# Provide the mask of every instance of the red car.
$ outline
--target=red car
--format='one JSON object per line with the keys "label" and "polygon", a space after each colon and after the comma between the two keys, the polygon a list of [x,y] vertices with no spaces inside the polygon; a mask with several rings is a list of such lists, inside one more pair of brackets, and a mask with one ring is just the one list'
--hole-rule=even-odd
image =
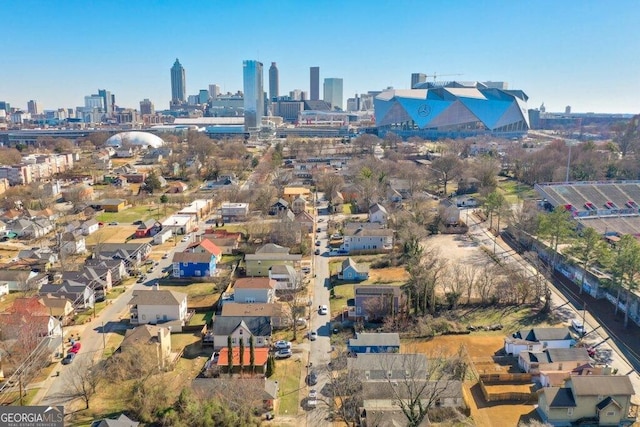
{"label": "red car", "polygon": [[77,354],[80,350],[81,346],[81,343],[79,342],[75,342],[71,348],[70,348],[68,352],[71,353]]}

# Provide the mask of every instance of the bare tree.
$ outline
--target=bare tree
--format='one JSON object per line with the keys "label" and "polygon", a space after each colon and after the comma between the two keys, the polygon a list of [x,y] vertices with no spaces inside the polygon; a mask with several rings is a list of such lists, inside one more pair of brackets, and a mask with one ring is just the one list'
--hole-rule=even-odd
{"label": "bare tree", "polygon": [[477,292],[481,300],[481,304],[487,304],[490,300],[494,293],[497,282],[498,276],[498,272],[495,266],[491,265],[482,267],[479,273],[475,283]]}
{"label": "bare tree", "polygon": [[102,378],[99,368],[94,362],[90,355],[83,355],[86,357],[80,357],[79,360],[70,367],[69,375],[64,378],[68,389],[71,393],[73,397],[82,399],[85,404],[85,409],[89,409],[91,400],[96,393],[99,384]]}
{"label": "bare tree", "polygon": [[304,317],[306,309],[306,302],[305,293],[302,287],[302,280],[298,273],[293,280],[291,288],[280,292],[279,300],[284,303],[285,307],[284,311],[293,333],[293,341],[297,340],[298,328],[297,320]]}

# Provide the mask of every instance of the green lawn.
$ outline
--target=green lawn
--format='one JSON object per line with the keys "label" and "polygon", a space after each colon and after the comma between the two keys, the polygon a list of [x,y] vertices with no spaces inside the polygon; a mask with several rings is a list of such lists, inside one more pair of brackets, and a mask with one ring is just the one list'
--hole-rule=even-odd
{"label": "green lawn", "polygon": [[277,360],[275,374],[269,379],[278,381],[279,386],[280,398],[278,410],[278,414],[282,416],[289,415],[294,416],[297,414],[299,406],[300,376],[301,374],[302,362],[290,358],[285,360]]}
{"label": "green lawn", "polygon": [[347,304],[349,300],[354,298],[354,284],[350,283],[346,284],[337,285],[333,287],[333,296],[330,300],[330,307],[331,315],[337,314],[342,311]]}
{"label": "green lawn", "polygon": [[343,214],[354,214],[356,211],[355,206],[352,204],[345,203],[344,205],[343,203]]}
{"label": "green lawn", "polygon": [[191,320],[189,324],[192,325],[202,325],[209,324],[215,314],[211,311],[208,312],[200,313],[195,313]]}
{"label": "green lawn", "polygon": [[154,218],[161,220],[179,210],[179,207],[175,205],[163,205],[158,203],[154,205],[143,205],[131,207],[120,212],[105,212],[98,215],[96,220],[107,223],[113,221],[125,224],[130,224],[135,221],[140,220],[145,220],[150,218]]}
{"label": "green lawn", "polygon": [[75,319],[75,324],[79,324],[78,325],[86,323],[94,314],[94,312],[96,316],[105,308],[107,301],[102,301],[95,304],[95,309],[89,309],[77,315]]}
{"label": "green lawn", "polygon": [[501,179],[498,183],[498,187],[503,193],[506,199],[510,202],[515,202],[519,199],[527,199],[536,197],[536,193],[534,189],[530,185],[523,184],[511,179]]}

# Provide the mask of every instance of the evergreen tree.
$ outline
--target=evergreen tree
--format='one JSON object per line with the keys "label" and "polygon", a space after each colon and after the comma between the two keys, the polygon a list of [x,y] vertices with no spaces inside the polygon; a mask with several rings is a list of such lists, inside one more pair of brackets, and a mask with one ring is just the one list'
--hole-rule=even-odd
{"label": "evergreen tree", "polygon": [[232,337],[228,335],[228,340],[227,344],[228,350],[228,367],[229,375],[232,376],[233,374],[233,352]]}
{"label": "evergreen tree", "polygon": [[250,336],[249,340],[250,352],[250,369],[252,374],[255,374],[255,350],[254,337]]}
{"label": "evergreen tree", "polygon": [[267,377],[271,377],[275,372],[275,360],[273,356],[269,355],[268,357],[267,364],[266,375]]}
{"label": "evergreen tree", "polygon": [[239,357],[240,373],[242,374],[244,370],[244,342],[243,338],[239,338]]}

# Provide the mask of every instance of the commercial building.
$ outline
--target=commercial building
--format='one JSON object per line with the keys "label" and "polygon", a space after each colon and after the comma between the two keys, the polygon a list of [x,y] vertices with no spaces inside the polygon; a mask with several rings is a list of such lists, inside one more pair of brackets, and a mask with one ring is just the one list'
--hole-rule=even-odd
{"label": "commercial building", "polygon": [[244,100],[245,129],[258,128],[264,115],[264,100],[263,77],[263,64],[255,60],[245,60],[243,63],[243,78]]}
{"label": "commercial building", "polygon": [[330,103],[333,109],[343,109],[343,79],[339,78],[326,78],[324,81],[324,101]]}
{"label": "commercial building", "polygon": [[145,99],[142,101],[140,101],[140,111],[141,115],[145,115],[146,114],[151,115],[155,114],[155,110],[154,105],[149,99]]}
{"label": "commercial building", "polygon": [[272,101],[279,96],[279,72],[275,62],[272,62],[269,71],[269,100]]}
{"label": "commercial building", "polygon": [[32,115],[38,115],[43,113],[42,108],[40,104],[36,101],[35,100],[32,100],[28,101],[28,109],[27,107],[28,112]]}
{"label": "commercial building", "polygon": [[180,63],[177,58],[171,69],[171,90],[172,94],[171,103],[172,105],[176,105],[183,104],[186,100],[186,84],[185,71],[184,67]]}
{"label": "commercial building", "polygon": [[319,67],[310,67],[310,100],[315,101],[320,100],[319,95],[319,84],[320,80],[319,73]]}
{"label": "commercial building", "polygon": [[427,75],[423,73],[412,73],[411,76],[411,88],[414,89],[418,84],[426,82]]}
{"label": "commercial building", "polygon": [[487,87],[484,83],[447,82],[442,84],[426,82],[418,85],[418,89],[404,90],[387,89],[374,98],[376,124],[379,136],[383,136],[388,132],[392,132],[404,138],[415,136],[432,139],[445,138],[456,138],[487,134],[505,137],[519,137],[529,130],[529,117],[526,104],[528,97],[522,90],[505,90]]}

